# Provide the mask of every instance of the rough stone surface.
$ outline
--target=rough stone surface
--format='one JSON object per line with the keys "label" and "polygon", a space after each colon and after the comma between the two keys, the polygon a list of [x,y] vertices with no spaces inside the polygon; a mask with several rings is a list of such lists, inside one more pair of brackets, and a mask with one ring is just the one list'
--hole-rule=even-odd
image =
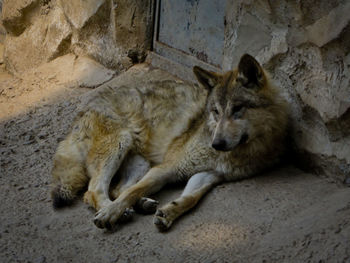
{"label": "rough stone surface", "polygon": [[4,46],[1,42],[0,44],[0,64],[3,64],[4,60],[3,61],[4,51]]}
{"label": "rough stone surface", "polygon": [[68,52],[66,48],[71,37],[72,32],[69,23],[66,21],[64,13],[57,7],[52,9],[48,15],[44,15],[37,17],[33,24],[28,27],[20,36],[7,35],[5,42],[5,62],[8,70],[15,74],[19,74],[25,71],[55,58]]}
{"label": "rough stone surface", "polygon": [[[80,56],[89,56],[108,68],[122,71],[144,60],[147,52],[151,46],[153,22],[153,12],[152,1],[137,0],[133,1],[93,0],[79,0],[75,1],[61,0],[9,0],[4,2],[3,14],[4,18],[4,26],[9,33],[6,40],[6,55],[5,59],[8,70],[15,74],[19,74],[27,69],[49,61],[58,56],[71,52]],[[15,50],[21,50],[22,55],[15,54]],[[55,33],[54,39],[50,33]]]}
{"label": "rough stone surface", "polygon": [[75,83],[78,87],[95,88],[108,81],[114,76],[114,71],[106,68],[92,59],[85,57],[78,57],[74,62],[72,74],[71,79],[71,85]]}
{"label": "rough stone surface", "polygon": [[145,58],[145,52],[150,49],[152,38],[153,20],[148,18],[152,13],[152,1],[147,1],[139,0],[133,1],[132,7],[129,0],[118,0],[113,8],[114,12],[113,16],[115,25],[115,37],[117,45],[123,49],[128,51],[128,56],[132,61],[134,63],[142,62]]}
{"label": "rough stone surface", "polygon": [[4,44],[3,43],[5,42],[6,34],[6,30],[3,25],[2,21],[0,21],[0,43]]}
{"label": "rough stone surface", "polygon": [[121,62],[126,56],[126,51],[117,46],[115,41],[113,25],[111,15],[111,5],[110,1],[104,1],[81,29],[75,29],[73,35],[71,44],[72,44],[71,48],[74,53],[78,55],[89,56],[93,58],[100,63],[110,68],[116,69],[120,71],[133,65],[130,62],[125,68]]}
{"label": "rough stone surface", "polygon": [[93,88],[97,87],[110,80],[114,75],[114,71],[106,68],[92,59],[85,57],[78,57],[72,54],[67,54],[69,55],[62,56],[48,63],[43,64],[38,67],[28,71],[24,74],[22,76],[23,79],[33,79],[37,75],[42,76],[46,76],[46,78],[55,78],[56,82],[57,83],[71,87],[76,86],[76,87]]}
{"label": "rough stone surface", "polygon": [[[92,59],[84,57],[77,57],[71,53],[57,58],[51,62],[45,63],[35,68],[28,70],[19,77],[10,79],[8,74],[0,74],[1,81],[0,84],[0,119],[10,118],[20,114],[34,107],[43,103],[51,103],[61,97],[70,94],[73,88],[76,93],[82,92],[88,88],[95,88],[103,84],[113,78],[115,72],[104,67]],[[16,103],[12,103],[13,97]]]}
{"label": "rough stone surface", "polygon": [[4,43],[5,38],[6,34],[6,30],[4,26],[3,27],[2,12],[2,8],[3,0],[0,0],[0,43]]}
{"label": "rough stone surface", "polygon": [[3,0],[2,16],[3,22],[8,31],[13,34],[17,35],[21,34],[30,23],[30,17],[32,12],[33,14],[33,10],[37,7],[38,0]]}
{"label": "rough stone surface", "polygon": [[312,24],[306,27],[307,36],[309,41],[313,43],[319,47],[323,46],[332,40],[336,38],[349,23],[350,19],[349,12],[350,14],[350,2],[340,4],[329,12],[329,13],[316,21]]}
{"label": "rough stone surface", "polygon": [[76,29],[80,29],[85,25],[86,21],[92,17],[94,15],[95,15],[98,10],[103,3],[107,1],[103,0],[77,0],[73,1],[69,0],[60,0],[60,4],[62,7],[69,21]]}

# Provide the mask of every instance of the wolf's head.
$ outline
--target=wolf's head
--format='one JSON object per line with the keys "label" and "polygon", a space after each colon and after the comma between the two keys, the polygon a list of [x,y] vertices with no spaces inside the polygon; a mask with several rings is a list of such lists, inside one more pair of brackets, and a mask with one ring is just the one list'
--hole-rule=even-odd
{"label": "wolf's head", "polygon": [[274,134],[278,133],[285,128],[285,116],[283,110],[279,106],[276,100],[276,93],[269,83],[266,74],[260,65],[252,56],[245,54],[241,58],[237,69],[221,74],[205,70],[199,67],[194,67],[193,70],[199,82],[209,91],[209,95],[207,103],[208,125],[212,135],[212,147],[217,150],[222,151],[231,151],[239,147],[242,148],[258,138],[261,140],[266,140],[267,145],[272,138]]}

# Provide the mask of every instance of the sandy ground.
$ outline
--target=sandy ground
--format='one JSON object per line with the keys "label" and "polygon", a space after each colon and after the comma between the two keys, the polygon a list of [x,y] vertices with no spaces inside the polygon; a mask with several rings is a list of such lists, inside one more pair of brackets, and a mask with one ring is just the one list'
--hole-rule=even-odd
{"label": "sandy ground", "polygon": [[[182,262],[350,262],[350,188],[311,174],[307,174],[291,166],[274,168],[274,170],[251,179],[219,186],[210,192],[197,207],[174,224],[171,230],[165,233],[159,233],[152,223],[153,216],[136,215],[132,221],[119,227],[115,232],[107,232],[96,228],[92,221],[94,212],[79,200],[74,206],[58,211],[53,211],[49,194],[51,161],[58,143],[67,132],[77,106],[88,90],[64,84],[53,77],[33,74],[26,79],[16,78],[9,75],[1,67],[0,72],[0,201],[0,262]],[[182,191],[180,186],[167,188],[154,197],[162,204],[172,199]]]}

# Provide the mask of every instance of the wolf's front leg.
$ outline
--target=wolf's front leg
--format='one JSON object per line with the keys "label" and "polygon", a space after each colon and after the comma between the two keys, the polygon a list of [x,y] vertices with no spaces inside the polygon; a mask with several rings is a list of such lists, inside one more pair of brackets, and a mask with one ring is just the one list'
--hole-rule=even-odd
{"label": "wolf's front leg", "polygon": [[222,177],[212,172],[202,172],[196,174],[191,177],[186,186],[181,196],[177,199],[167,204],[161,208],[157,210],[156,215],[155,213],[154,223],[160,231],[167,230],[172,224],[174,220],[195,206],[204,194],[208,192],[213,186],[219,183],[223,180]]}
{"label": "wolf's front leg", "polygon": [[166,184],[171,181],[171,177],[174,173],[172,168],[165,165],[152,168],[139,182],[122,192],[120,196],[110,204],[107,206],[102,208],[96,213],[94,221],[95,225],[100,228],[111,228],[120,218],[123,214],[126,209],[134,205],[140,198],[157,192]]}

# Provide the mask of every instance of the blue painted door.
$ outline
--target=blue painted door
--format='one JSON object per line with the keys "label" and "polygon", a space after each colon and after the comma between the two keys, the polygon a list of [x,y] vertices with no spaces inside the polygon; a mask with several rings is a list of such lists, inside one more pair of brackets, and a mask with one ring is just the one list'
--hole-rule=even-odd
{"label": "blue painted door", "polygon": [[224,26],[225,14],[226,0],[159,0],[158,32],[157,41],[170,48],[176,49],[187,55],[192,56],[206,63],[219,67],[221,67],[223,57],[224,41],[224,36],[225,24]]}

